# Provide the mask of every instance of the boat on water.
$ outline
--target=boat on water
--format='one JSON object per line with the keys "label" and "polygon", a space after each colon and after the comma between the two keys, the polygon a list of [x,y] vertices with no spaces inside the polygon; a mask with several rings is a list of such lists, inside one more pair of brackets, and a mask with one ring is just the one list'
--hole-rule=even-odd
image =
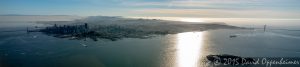
{"label": "boat on water", "polygon": [[231,35],[228,37],[233,38],[237,37],[237,35]]}

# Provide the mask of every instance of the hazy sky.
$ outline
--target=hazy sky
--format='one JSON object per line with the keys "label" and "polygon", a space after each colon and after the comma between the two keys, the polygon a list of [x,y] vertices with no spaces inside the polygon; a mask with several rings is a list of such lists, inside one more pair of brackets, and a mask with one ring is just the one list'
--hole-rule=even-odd
{"label": "hazy sky", "polygon": [[0,14],[15,14],[38,15],[81,15],[85,16],[96,15],[125,16],[151,17],[193,17],[226,18],[300,18],[300,0],[0,0]]}

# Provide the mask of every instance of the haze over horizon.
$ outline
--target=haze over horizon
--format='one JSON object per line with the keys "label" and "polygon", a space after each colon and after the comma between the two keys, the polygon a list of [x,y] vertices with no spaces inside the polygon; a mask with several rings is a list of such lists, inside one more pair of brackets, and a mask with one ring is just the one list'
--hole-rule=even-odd
{"label": "haze over horizon", "polygon": [[186,17],[209,18],[277,18],[296,19],[300,19],[300,14],[298,13],[300,10],[300,0],[0,0],[0,14],[13,14],[36,15],[68,15],[91,16],[101,15],[110,16],[116,16],[137,17]]}

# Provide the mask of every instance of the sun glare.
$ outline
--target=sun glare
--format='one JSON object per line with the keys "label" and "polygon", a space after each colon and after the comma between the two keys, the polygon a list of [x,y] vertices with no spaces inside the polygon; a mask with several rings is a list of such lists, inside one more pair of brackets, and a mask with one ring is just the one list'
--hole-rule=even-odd
{"label": "sun glare", "polygon": [[198,67],[197,65],[199,58],[201,50],[202,40],[203,36],[202,38],[202,32],[187,32],[185,33],[179,33],[177,37],[177,42],[178,40],[177,45],[177,60],[178,66],[176,67]]}
{"label": "sun glare", "polygon": [[206,22],[202,19],[198,18],[181,18],[180,21],[187,22]]}

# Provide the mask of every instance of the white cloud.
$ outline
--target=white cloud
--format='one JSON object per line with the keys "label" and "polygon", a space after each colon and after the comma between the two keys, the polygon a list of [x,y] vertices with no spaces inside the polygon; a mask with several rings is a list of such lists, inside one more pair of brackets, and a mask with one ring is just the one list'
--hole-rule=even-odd
{"label": "white cloud", "polygon": [[228,10],[210,9],[143,9],[139,10],[135,10],[134,12],[147,15],[154,16],[169,16],[186,17],[209,17],[230,18],[300,18],[300,14],[299,14],[296,12],[277,11],[269,10],[235,10]]}
{"label": "white cloud", "polygon": [[181,8],[199,8],[216,9],[214,8],[221,9],[227,9],[231,8],[231,9],[235,8],[234,9],[238,8],[242,9],[241,7],[237,6],[234,5],[239,5],[244,7],[242,8],[248,7],[252,5],[252,6],[257,5],[263,5],[259,2],[261,1],[255,0],[170,0],[172,1],[160,2],[123,2],[122,4],[126,6],[131,6],[135,7],[135,6],[139,7],[148,6],[155,6],[164,7]]}
{"label": "white cloud", "polygon": [[[121,4],[126,5],[132,7],[142,7],[137,9],[133,9],[131,13],[134,13],[139,15],[148,16],[160,16],[191,17],[208,17],[233,18],[300,18],[300,14],[298,13],[300,10],[285,10],[281,9],[281,8],[288,8],[289,7],[284,7],[290,2],[286,2],[281,0],[169,0],[171,1],[157,2],[124,2]],[[278,9],[280,6],[281,7],[280,9]]]}

